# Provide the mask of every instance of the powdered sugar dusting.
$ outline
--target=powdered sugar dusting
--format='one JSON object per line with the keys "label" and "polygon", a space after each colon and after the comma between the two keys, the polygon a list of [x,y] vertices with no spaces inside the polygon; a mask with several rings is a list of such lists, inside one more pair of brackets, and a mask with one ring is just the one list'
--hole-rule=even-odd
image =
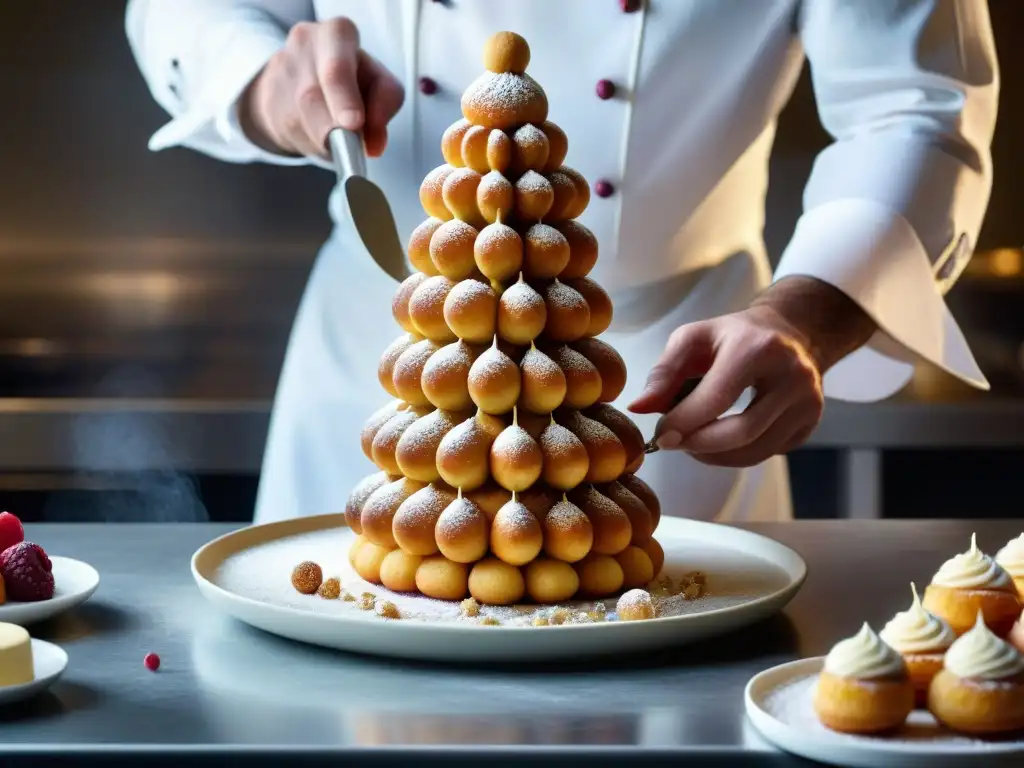
{"label": "powdered sugar dusting", "polygon": [[513,284],[503,292],[500,301],[501,306],[510,312],[519,313],[541,309],[545,307],[543,297],[527,283],[521,281]]}
{"label": "powdered sugar dusting", "polygon": [[498,348],[490,347],[481,354],[473,364],[470,370],[470,380],[483,379],[490,379],[494,377],[510,375],[517,370],[514,361]]}
{"label": "powdered sugar dusting", "polygon": [[418,528],[428,526],[432,529],[444,510],[455,498],[455,494],[448,490],[443,489],[434,484],[430,484],[414,493],[400,505],[395,515],[395,525],[399,525]]}
{"label": "powdered sugar dusting", "polygon": [[462,103],[464,112],[468,110],[484,113],[492,123],[500,123],[510,113],[530,112],[539,99],[546,99],[540,86],[529,76],[506,72],[502,73],[485,72],[470,84],[463,94]]}
{"label": "powdered sugar dusting", "polygon": [[401,454],[412,452],[417,453],[430,447],[435,449],[445,435],[458,424],[465,420],[465,416],[460,418],[451,412],[438,409],[418,419],[404,431],[398,445],[397,452]]}
{"label": "powdered sugar dusting", "polygon": [[541,223],[530,225],[524,236],[524,241],[528,247],[533,247],[542,248],[546,250],[563,248],[568,249],[569,245],[564,235],[555,228],[549,225]]}
{"label": "powdered sugar dusting", "polygon": [[442,512],[436,523],[435,529],[438,535],[449,540],[456,540],[473,525],[487,524],[486,514],[472,501],[466,498],[458,498],[450,503]]}
{"label": "powdered sugar dusting", "polygon": [[504,504],[498,511],[493,522],[494,528],[510,538],[534,535],[540,532],[539,522],[532,512],[524,505],[515,499]]}
{"label": "powdered sugar dusting", "polygon": [[555,503],[547,513],[544,521],[547,528],[554,531],[568,533],[576,530],[588,520],[580,508],[571,502],[566,500]]}
{"label": "powdered sugar dusting", "polygon": [[453,281],[443,276],[438,275],[429,278],[420,284],[413,293],[410,299],[410,312],[414,314],[435,307],[441,307],[448,294],[455,285]]}
{"label": "powdered sugar dusting", "polygon": [[528,170],[515,182],[515,189],[519,192],[530,194],[535,193],[553,192],[553,188],[547,178],[533,170]]}
{"label": "powdered sugar dusting", "polygon": [[595,442],[614,441],[618,440],[617,436],[606,426],[595,420],[589,418],[580,413],[575,412],[575,416],[572,420],[572,423],[567,425],[571,431],[585,443]]}
{"label": "powdered sugar dusting", "polygon": [[622,509],[613,501],[599,492],[592,486],[585,486],[572,492],[571,498],[591,519],[604,518],[620,518],[626,515]]}
{"label": "powdered sugar dusting", "polygon": [[546,287],[544,297],[549,308],[556,310],[581,310],[586,308],[589,312],[589,307],[584,297],[578,291],[556,279]]}
{"label": "powdered sugar dusting", "polygon": [[480,230],[475,242],[475,248],[477,252],[523,248],[520,236],[513,228],[501,223],[492,223]]}
{"label": "powdered sugar dusting", "polygon": [[512,138],[516,145],[521,148],[528,151],[535,151],[544,145],[548,144],[548,138],[541,129],[529,123],[518,128],[514,133]]}
{"label": "powdered sugar dusting", "polygon": [[445,311],[450,312],[459,312],[472,305],[491,300],[495,303],[490,306],[496,307],[497,301],[497,294],[489,285],[473,278],[469,278],[461,281],[453,288],[446,298],[445,303]]}
{"label": "powdered sugar dusting", "polygon": [[653,617],[654,611],[654,606],[651,594],[644,589],[631,589],[622,595],[618,600],[616,604],[616,610],[620,615],[625,612],[629,612],[635,615],[640,615],[648,610]]}
{"label": "powdered sugar dusting", "polygon": [[456,169],[452,166],[446,163],[431,170],[424,178],[421,184],[421,195],[426,192],[440,200],[444,182],[451,173]]}
{"label": "powdered sugar dusting", "polygon": [[540,450],[538,445],[525,429],[517,425],[512,425],[503,430],[494,441],[491,450],[492,456],[500,456],[502,460],[515,465],[540,456]]}
{"label": "powdered sugar dusting", "polygon": [[545,428],[540,437],[540,444],[546,456],[557,459],[578,451],[584,449],[582,441],[567,428],[554,422]]}
{"label": "powdered sugar dusting", "polygon": [[422,376],[425,381],[433,377],[463,371],[467,374],[476,356],[472,347],[467,343],[462,340],[446,345],[435,352],[428,360],[424,367]]}
{"label": "powdered sugar dusting", "polygon": [[450,254],[467,250],[471,252],[478,233],[475,228],[463,221],[454,219],[441,225],[433,234],[430,241],[430,254],[433,259],[446,252]]}
{"label": "powdered sugar dusting", "polygon": [[563,345],[552,352],[551,357],[567,375],[576,373],[580,374],[596,372],[596,367],[583,355],[567,346]]}

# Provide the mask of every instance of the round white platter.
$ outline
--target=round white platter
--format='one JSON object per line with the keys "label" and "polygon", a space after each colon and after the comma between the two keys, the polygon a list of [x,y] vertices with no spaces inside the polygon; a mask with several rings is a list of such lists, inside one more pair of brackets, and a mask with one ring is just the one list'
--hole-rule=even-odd
{"label": "round white platter", "polygon": [[83,603],[94,593],[99,584],[99,575],[93,567],[84,562],[66,557],[55,556],[51,558],[55,587],[54,596],[49,600],[30,602],[19,602],[9,601],[0,606],[0,622],[27,626],[51,618]]}
{"label": "round white platter", "polygon": [[58,646],[48,642],[36,639],[31,640],[33,658],[34,674],[34,680],[25,684],[9,686],[0,686],[0,705],[6,705],[25,700],[41,693],[49,688],[63,674],[68,662],[68,657],[65,651]]}

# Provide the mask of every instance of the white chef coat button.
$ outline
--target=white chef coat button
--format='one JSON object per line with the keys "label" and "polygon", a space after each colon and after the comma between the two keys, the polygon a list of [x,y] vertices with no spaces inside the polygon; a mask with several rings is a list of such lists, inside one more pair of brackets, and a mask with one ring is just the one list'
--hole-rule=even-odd
{"label": "white chef coat button", "polygon": [[616,89],[614,84],[611,80],[605,79],[600,79],[596,85],[596,93],[598,97],[603,100],[611,99],[615,94]]}
{"label": "white chef coat button", "polygon": [[612,183],[609,180],[601,179],[596,181],[593,188],[595,194],[601,198],[607,198],[614,194],[615,189]]}
{"label": "white chef coat button", "polygon": [[436,81],[429,77],[424,76],[419,78],[418,85],[419,91],[423,94],[428,96],[436,94],[439,88],[439,87]]}
{"label": "white chef coat button", "polygon": [[625,13],[632,13],[639,10],[642,4],[642,0],[619,0],[620,9]]}

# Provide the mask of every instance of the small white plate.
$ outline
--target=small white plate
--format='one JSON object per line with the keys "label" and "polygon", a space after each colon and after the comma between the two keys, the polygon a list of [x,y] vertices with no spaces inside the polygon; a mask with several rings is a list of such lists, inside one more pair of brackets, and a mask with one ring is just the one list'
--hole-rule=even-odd
{"label": "small white plate", "polygon": [[99,582],[99,575],[93,567],[81,561],[64,557],[51,557],[52,571],[55,582],[54,596],[49,600],[34,602],[17,602],[9,601],[0,606],[0,622],[26,626],[48,619],[66,611],[86,601],[97,589]]}
{"label": "small white plate", "polygon": [[813,709],[814,683],[823,666],[824,657],[815,657],[776,666],[757,675],[748,682],[744,696],[747,716],[760,733],[779,748],[808,759],[853,768],[907,768],[924,765],[934,768],[955,768],[971,765],[990,767],[1024,765],[1024,741],[984,741],[958,735],[942,728],[928,712],[915,709],[901,730],[891,735],[874,737],[843,734],[832,731],[821,724]]}
{"label": "small white plate", "polygon": [[31,639],[35,680],[19,685],[0,687],[0,706],[24,700],[43,692],[51,686],[63,673],[68,663],[68,657],[65,651],[58,646],[48,642],[36,639]]}

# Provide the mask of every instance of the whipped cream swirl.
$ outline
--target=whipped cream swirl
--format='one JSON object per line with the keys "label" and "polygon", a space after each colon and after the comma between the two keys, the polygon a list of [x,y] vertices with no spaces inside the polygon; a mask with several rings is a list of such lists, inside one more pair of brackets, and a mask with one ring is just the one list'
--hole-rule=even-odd
{"label": "whipped cream swirl", "polygon": [[869,679],[895,676],[905,672],[905,666],[901,655],[880,639],[866,622],[857,634],[836,644],[825,659],[824,669],[831,674],[840,677],[863,679]]}
{"label": "whipped cream swirl", "polygon": [[1005,570],[990,557],[979,550],[976,543],[976,536],[972,534],[970,549],[966,552],[956,555],[941,566],[933,578],[932,583],[938,586],[950,588],[979,589],[983,588],[994,589],[1006,589],[1011,583],[1011,579]]}
{"label": "whipped cream swirl", "polygon": [[925,610],[922,605],[915,585],[911,584],[913,599],[911,607],[907,610],[896,614],[885,626],[879,635],[883,642],[902,654],[927,653],[943,653],[952,643],[956,637],[948,623]]}
{"label": "whipped cream swirl", "polygon": [[1021,535],[1007,543],[997,554],[995,559],[997,563],[1013,577],[1018,578],[1024,577],[1024,532]]}
{"label": "whipped cream swirl", "polygon": [[1011,645],[993,634],[985,624],[980,611],[974,627],[955,641],[945,655],[944,662],[945,669],[959,677],[989,680],[999,680],[1013,677],[1024,672],[1024,656]]}

